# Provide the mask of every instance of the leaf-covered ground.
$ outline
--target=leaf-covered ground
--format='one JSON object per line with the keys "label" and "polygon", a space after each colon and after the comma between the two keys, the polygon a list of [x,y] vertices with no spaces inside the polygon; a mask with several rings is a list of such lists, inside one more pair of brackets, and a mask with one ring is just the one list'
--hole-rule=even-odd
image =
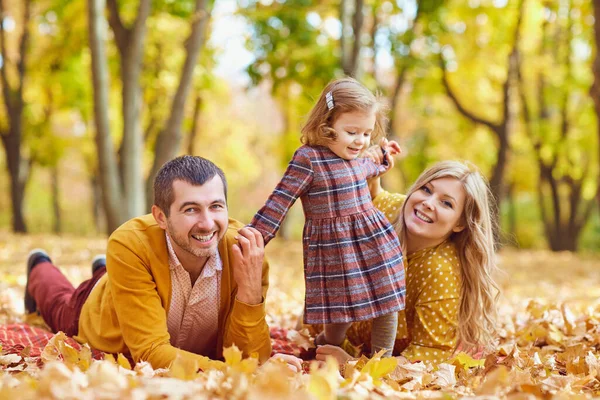
{"label": "leaf-covered ground", "polygon": [[[541,398],[590,398],[600,395],[600,256],[585,256],[562,253],[503,250],[498,258],[499,266],[498,280],[503,290],[501,301],[502,335],[495,351],[482,360],[474,360],[464,353],[435,368],[419,363],[411,364],[395,359],[360,360],[355,364],[346,366],[343,376],[339,375],[337,365],[331,363],[320,368],[312,364],[308,373],[294,373],[277,362],[258,367],[253,359],[243,361],[235,347],[226,351],[226,361],[201,366],[205,372],[195,373],[196,367],[176,361],[170,370],[153,370],[148,364],[139,364],[131,371],[124,359],[93,361],[87,348],[77,351],[64,342],[64,336],[56,335],[41,356],[45,366],[24,354],[0,354],[0,398],[115,398],[151,399],[158,398],[223,398],[227,399],[310,398],[420,398],[497,397],[514,399]],[[18,236],[0,232],[0,320],[2,324],[22,321],[25,257],[32,248],[44,247],[72,281],[78,283],[91,275],[89,262],[95,254],[105,252],[105,238],[91,238],[44,236]],[[303,286],[300,242],[275,242],[267,249],[271,260],[271,287],[267,301],[268,317],[270,325],[292,328],[302,307]]]}

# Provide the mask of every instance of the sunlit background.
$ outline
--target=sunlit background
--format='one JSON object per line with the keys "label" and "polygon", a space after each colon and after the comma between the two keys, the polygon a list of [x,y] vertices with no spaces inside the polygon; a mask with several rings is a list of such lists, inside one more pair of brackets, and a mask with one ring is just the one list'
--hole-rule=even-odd
{"label": "sunlit background", "polygon": [[[599,152],[599,71],[596,44],[599,29],[591,0],[439,1],[345,0],[341,2],[296,0],[277,1],[107,0],[105,8],[90,17],[86,3],[60,0],[2,1],[2,19],[0,129],[4,151],[0,151],[0,229],[6,232],[53,233],[93,236],[105,235],[132,216],[147,212],[152,201],[151,182],[156,171],[168,158],[185,153],[205,156],[224,168],[230,184],[230,215],[247,223],[276,184],[299,141],[299,130],[316,97],[330,79],[352,74],[382,96],[390,107],[389,134],[403,147],[403,156],[384,180],[385,189],[404,192],[423,169],[439,159],[472,160],[490,180],[499,205],[503,244],[509,247],[596,252],[600,245],[600,220],[598,210]],[[282,230],[282,238],[298,239],[303,221],[301,209],[296,205]]]}

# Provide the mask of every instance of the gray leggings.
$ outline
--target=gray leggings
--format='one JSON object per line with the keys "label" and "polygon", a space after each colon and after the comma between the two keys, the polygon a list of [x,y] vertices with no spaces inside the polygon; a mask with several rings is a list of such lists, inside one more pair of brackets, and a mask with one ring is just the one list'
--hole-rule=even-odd
{"label": "gray leggings", "polygon": [[[371,344],[371,356],[383,349],[387,349],[383,357],[391,357],[394,345],[396,336],[398,320],[398,313],[395,312],[374,318],[372,323]],[[328,344],[340,346],[346,336],[346,332],[351,325],[351,323],[324,324],[324,330],[316,339],[316,344]]]}

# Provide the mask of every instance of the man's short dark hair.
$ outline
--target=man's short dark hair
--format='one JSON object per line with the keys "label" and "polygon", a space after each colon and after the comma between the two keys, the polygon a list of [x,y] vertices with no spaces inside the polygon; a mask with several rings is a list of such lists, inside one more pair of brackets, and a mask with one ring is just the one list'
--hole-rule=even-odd
{"label": "man's short dark hair", "polygon": [[158,172],[154,181],[154,204],[164,212],[167,217],[169,216],[170,207],[174,201],[173,182],[177,180],[181,180],[193,185],[202,185],[216,176],[219,176],[223,184],[225,198],[227,201],[227,182],[223,171],[212,162],[204,158],[197,156],[184,155],[176,158],[164,164]]}

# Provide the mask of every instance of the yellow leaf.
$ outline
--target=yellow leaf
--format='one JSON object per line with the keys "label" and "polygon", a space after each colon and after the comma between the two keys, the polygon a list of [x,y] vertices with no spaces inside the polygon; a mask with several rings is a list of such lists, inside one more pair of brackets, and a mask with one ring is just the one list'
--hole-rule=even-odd
{"label": "yellow leaf", "polygon": [[287,335],[287,339],[293,343],[306,350],[310,348],[314,347],[313,341],[311,340],[309,330],[305,328],[300,331],[297,331],[292,329],[288,330]]}
{"label": "yellow leaf", "polygon": [[484,381],[481,386],[477,389],[476,393],[479,395],[495,395],[499,389],[505,388],[508,384],[509,380],[509,376],[508,369],[503,366],[499,366],[486,376]]}
{"label": "yellow leaf", "polygon": [[319,400],[326,400],[335,399],[336,395],[328,381],[324,376],[311,376],[308,386],[308,392],[312,395]]}
{"label": "yellow leaf", "polygon": [[555,325],[551,324],[549,327],[548,334],[548,343],[552,344],[561,345],[562,345],[565,337],[564,335]]}
{"label": "yellow leaf", "polygon": [[379,358],[381,353],[378,353],[371,358],[360,372],[365,373],[372,377],[374,381],[378,381],[383,377],[394,371],[398,363],[397,359],[393,357],[383,358]]}
{"label": "yellow leaf", "polygon": [[93,359],[91,350],[88,344],[87,343],[82,346],[82,347],[78,354],[79,360],[77,364],[78,367],[84,372],[88,370],[91,364]]}
{"label": "yellow leaf", "polygon": [[528,305],[527,307],[527,311],[529,311],[533,318],[536,319],[542,318],[542,317],[547,310],[549,306],[539,303],[538,301],[532,300],[531,300]]}
{"label": "yellow leaf", "polygon": [[109,353],[105,353],[104,356],[104,361],[106,361],[110,362],[114,364],[116,364],[116,361],[113,355]]}
{"label": "yellow leaf", "polygon": [[230,347],[224,349],[223,354],[225,360],[225,364],[234,370],[240,372],[247,373],[251,373],[255,372],[258,367],[258,360],[257,356],[249,357],[243,360],[243,353],[234,344]]}
{"label": "yellow leaf", "polygon": [[474,359],[468,354],[464,352],[460,352],[453,358],[449,362],[449,364],[452,364],[465,370],[472,368],[479,367],[483,367],[485,363],[485,359]]}
{"label": "yellow leaf", "polygon": [[66,335],[62,332],[58,332],[50,339],[44,348],[41,355],[41,359],[45,364],[51,361],[55,361],[60,360],[61,351],[60,353],[59,343],[64,342]]}
{"label": "yellow leaf", "polygon": [[225,363],[229,366],[234,366],[241,362],[242,358],[242,353],[236,345],[235,344],[230,347],[224,349],[223,352],[223,356],[225,360]]}
{"label": "yellow leaf", "polygon": [[116,361],[118,365],[125,369],[130,370],[132,369],[129,361],[122,353],[118,353],[117,359]]}
{"label": "yellow leaf", "polygon": [[184,380],[191,380],[196,379],[199,368],[199,363],[197,359],[193,357],[182,356],[179,352],[177,356],[173,362],[170,367],[169,376],[177,379]]}
{"label": "yellow leaf", "polygon": [[63,341],[58,342],[58,346],[61,356],[62,354],[63,361],[67,366],[71,367],[77,365],[79,361],[79,355],[77,350],[63,340]]}
{"label": "yellow leaf", "polygon": [[311,363],[310,370],[310,377],[308,385],[308,392],[314,396],[317,400],[332,400],[337,398],[337,391],[339,387],[339,367],[337,361],[332,357],[328,357],[323,368],[319,368],[316,362]]}

